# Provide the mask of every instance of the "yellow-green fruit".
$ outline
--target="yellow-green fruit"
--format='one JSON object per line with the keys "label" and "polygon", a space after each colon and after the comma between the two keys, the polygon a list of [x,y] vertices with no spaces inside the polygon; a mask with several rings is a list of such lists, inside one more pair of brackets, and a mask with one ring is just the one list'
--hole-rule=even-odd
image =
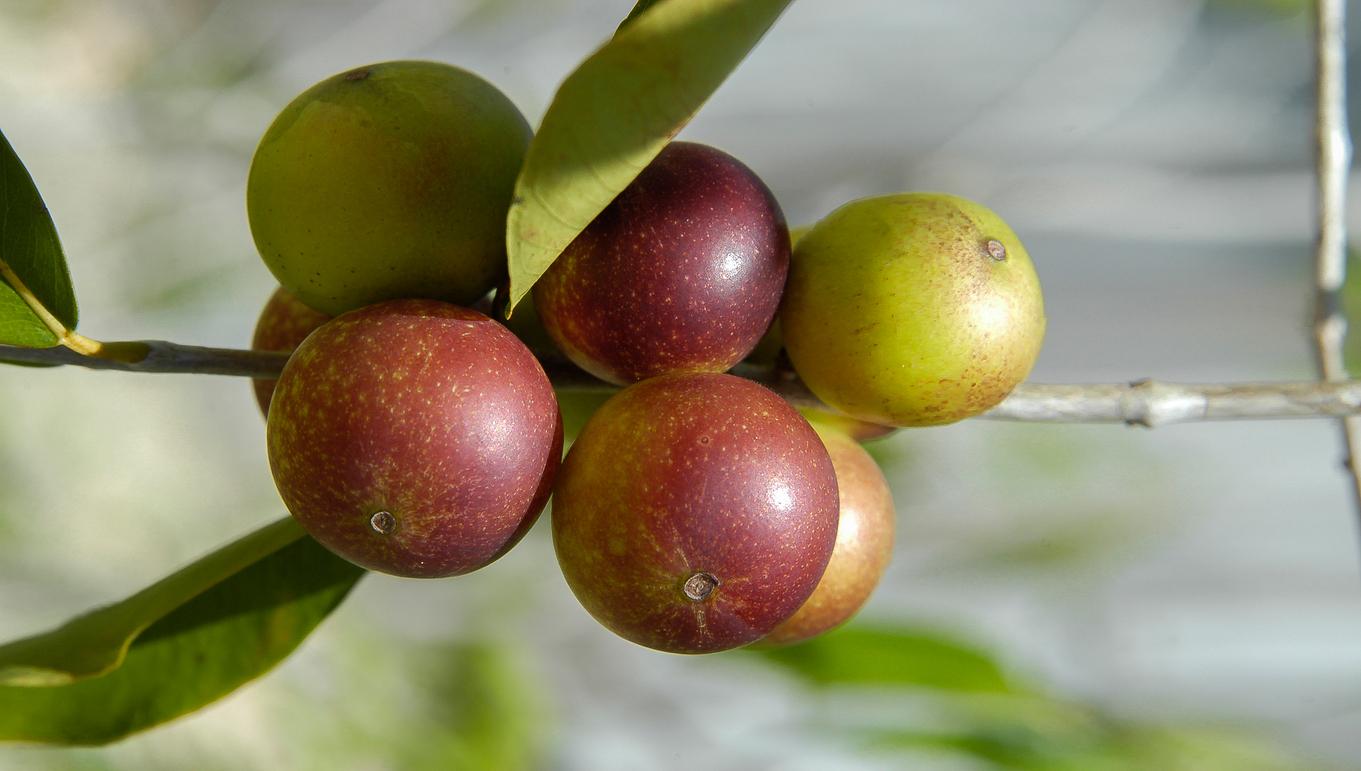
{"label": "yellow-green fruit", "polygon": [[495,87],[468,71],[436,62],[398,61],[362,67],[324,80],[295,98],[278,116],[263,137],[252,161],[247,187],[247,207],[252,233],[262,258],[281,284],[308,306],[332,315],[387,299],[419,297],[469,305],[496,285],[505,273],[505,222],[516,178],[532,132],[517,108]]}
{"label": "yellow-green fruit", "polygon": [[845,204],[817,224],[795,247],[780,319],[788,357],[807,386],[824,402],[854,417],[874,423],[902,426],[942,425],[980,413],[998,404],[1029,372],[1039,354],[1045,327],[1041,289],[1029,256],[1011,228],[993,212],[975,202],[945,194],[911,193],[864,199]]}
{"label": "yellow-green fruit", "polygon": [[846,415],[809,407],[798,407],[799,412],[817,428],[822,427],[839,432],[859,443],[863,443],[884,438],[898,431],[897,427],[866,422]]}

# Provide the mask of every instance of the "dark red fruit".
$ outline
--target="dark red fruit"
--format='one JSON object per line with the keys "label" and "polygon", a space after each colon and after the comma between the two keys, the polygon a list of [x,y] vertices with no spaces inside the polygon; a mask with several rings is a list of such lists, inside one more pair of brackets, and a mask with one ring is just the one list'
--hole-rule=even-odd
{"label": "dark red fruit", "polygon": [[713,652],[744,645],[762,637],[797,610],[812,592],[828,563],[836,538],[838,501],[835,472],[826,450],[808,423],[783,400],[756,383],[723,374],[681,374],[650,379],[617,393],[590,419],[568,455],[558,481],[552,518],[555,548],[566,580],[584,607],[606,627],[637,644],[677,653]]}
{"label": "dark red fruit", "polygon": [[789,237],[784,217],[772,194],[751,170],[729,155],[708,146],[674,141],[574,240],[535,286],[534,300],[547,331],[570,360],[600,378],[622,384],[672,372],[719,372],[729,369],[755,347],[776,314],[789,266]]}
{"label": "dark red fruit", "polygon": [[466,573],[492,562],[511,548],[533,524],[547,500],[561,453],[561,421],[551,383],[532,354],[503,325],[474,311],[430,300],[397,300],[352,311],[323,324],[298,347],[280,376],[268,418],[268,450],[275,481],[288,509],[314,538],[341,556],[364,567],[401,576],[436,577]]}
{"label": "dark red fruit", "polygon": [[[313,331],[331,317],[307,306],[281,286],[271,296],[262,310],[255,328],[251,346],[253,350],[277,352],[291,352]],[[252,383],[262,414],[267,415],[276,380],[255,379]]]}

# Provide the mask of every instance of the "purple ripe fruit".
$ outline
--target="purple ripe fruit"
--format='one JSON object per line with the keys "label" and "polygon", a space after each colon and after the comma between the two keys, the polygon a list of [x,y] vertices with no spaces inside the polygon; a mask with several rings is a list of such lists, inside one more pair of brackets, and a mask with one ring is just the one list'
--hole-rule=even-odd
{"label": "purple ripe fruit", "polygon": [[555,549],[565,578],[582,605],[607,628],[636,643],[672,653],[705,653],[737,647],[761,638],[794,613],[812,593],[829,561],[837,533],[838,501],[835,471],[826,449],[808,423],[783,400],[761,385],[729,375],[703,373],[661,376],[636,384],[615,395],[590,419],[570,451],[558,478],[552,520]]}
{"label": "purple ripe fruit", "polygon": [[346,313],[322,325],[299,345],[279,377],[267,422],[269,458],[276,485],[290,512],[316,540],[346,559],[370,569],[407,577],[439,577],[466,573],[490,563],[510,549],[533,524],[547,501],[562,452],[562,425],[552,386],[535,357],[503,325],[474,311],[431,300],[395,300]]}
{"label": "purple ripe fruit", "polygon": [[672,372],[722,372],[740,361],[756,346],[777,311],[789,266],[789,237],[784,217],[772,194],[751,170],[724,152],[696,143],[673,142],[573,241],[534,287],[534,301],[548,333],[571,360],[595,376],[621,385]]}

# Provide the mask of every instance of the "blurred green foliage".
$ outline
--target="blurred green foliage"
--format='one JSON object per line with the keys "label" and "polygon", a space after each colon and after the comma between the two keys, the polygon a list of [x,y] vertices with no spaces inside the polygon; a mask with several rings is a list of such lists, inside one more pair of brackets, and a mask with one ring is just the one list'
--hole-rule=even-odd
{"label": "blurred green foliage", "polygon": [[466,639],[417,642],[394,639],[388,631],[359,624],[345,624],[343,643],[331,647],[333,663],[346,679],[319,687],[315,681],[303,682],[304,691],[289,698],[289,706],[299,700],[320,704],[330,699],[341,700],[301,721],[285,716],[295,756],[309,768],[372,768],[429,771],[517,771],[542,768],[549,755],[555,726],[540,683],[532,677],[523,649],[510,640],[473,636]]}
{"label": "blurred green foliage", "polygon": [[404,743],[398,767],[414,769],[502,769],[509,771],[539,768],[550,732],[545,710],[537,696],[539,689],[529,680],[516,653],[507,646],[490,642],[469,642],[430,649],[413,663],[426,687],[426,708],[421,711],[423,726],[414,733],[426,739]]}
{"label": "blurred green foliage", "polygon": [[937,630],[902,626],[884,627],[856,625],[831,632],[809,643],[782,648],[751,649],[759,657],[812,684],[822,687],[856,685],[917,686],[971,692],[1011,693],[1014,688],[995,661],[980,649],[949,638]]}
{"label": "blurred green foliage", "polygon": [[1313,767],[1242,731],[1234,732],[1180,725],[1160,726],[1130,722],[1096,708],[1045,694],[1020,683],[986,650],[927,627],[854,624],[800,645],[777,649],[750,649],[756,656],[823,693],[877,696],[880,709],[846,719],[821,719],[806,728],[831,740],[852,741],[871,754],[939,755],[965,758],[990,768],[1036,771],[1283,771]]}

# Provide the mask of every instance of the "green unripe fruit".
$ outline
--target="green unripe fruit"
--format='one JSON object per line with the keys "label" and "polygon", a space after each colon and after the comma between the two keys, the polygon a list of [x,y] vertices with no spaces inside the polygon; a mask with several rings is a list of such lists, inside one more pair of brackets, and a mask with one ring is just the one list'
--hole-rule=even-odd
{"label": "green unripe fruit", "polygon": [[795,247],[780,318],[788,357],[805,383],[822,401],[860,420],[889,425],[918,426],[949,423],[986,411],[1001,401],[1029,372],[1039,354],[1045,327],[1041,289],[1027,252],[1009,226],[988,208],[948,194],[912,193],[865,199],[846,204],[817,224]]}
{"label": "green unripe fruit", "polygon": [[513,189],[532,131],[516,107],[492,85],[466,70],[435,62],[399,61],[366,66],[328,78],[299,95],[282,111],[264,135],[252,161],[247,187],[247,207],[252,233],[261,256],[282,285],[308,306],[332,315],[387,299],[418,297],[469,305],[495,286],[505,274],[505,223]]}

